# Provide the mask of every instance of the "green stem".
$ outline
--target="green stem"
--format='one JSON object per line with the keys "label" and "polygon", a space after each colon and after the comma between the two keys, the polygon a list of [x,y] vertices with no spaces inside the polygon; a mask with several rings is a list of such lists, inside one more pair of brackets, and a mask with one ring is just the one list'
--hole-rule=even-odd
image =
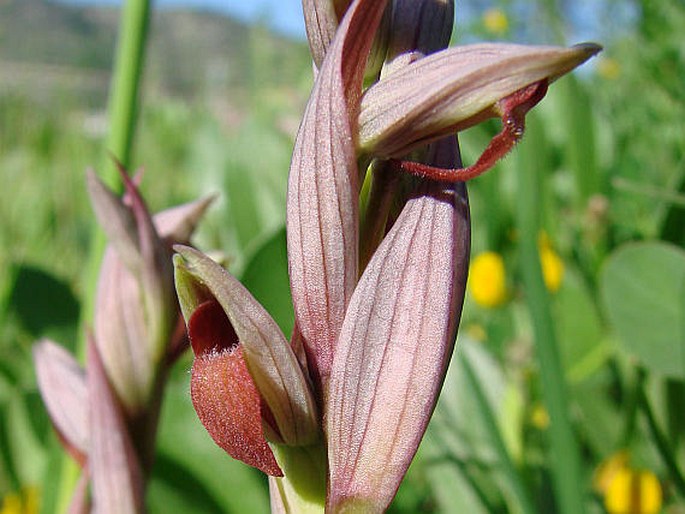
{"label": "green stem", "polygon": [[[110,127],[105,149],[119,160],[127,169],[130,164],[132,148],[138,114],[138,100],[150,15],[150,0],[126,0],[121,15],[121,27],[117,47],[117,52],[108,108]],[[109,154],[105,158],[102,170],[102,179],[111,187],[121,187],[116,168]]]}
{"label": "green stem", "polygon": [[656,446],[668,470],[673,483],[681,498],[685,498],[685,479],[675,459],[673,450],[663,432],[660,428],[645,393],[644,386],[639,389],[639,402],[646,419]]}
{"label": "green stem", "polygon": [[292,447],[281,445],[273,445],[274,452],[285,476],[274,480],[271,486],[275,486],[286,511],[301,514],[323,514],[325,509],[326,493],[327,461],[326,449],[324,443],[320,442],[314,445],[303,447]]}
{"label": "green stem", "polygon": [[[111,157],[116,157],[126,168],[130,166],[132,145],[134,136],[138,110],[138,100],[150,14],[150,0],[126,0],[121,11],[120,27],[108,108],[109,124],[109,131],[105,147],[106,153],[101,169],[101,179],[116,191],[122,191],[122,184],[118,179],[117,172]],[[104,233],[98,227],[94,227],[88,263],[86,268],[85,289],[86,293],[82,305],[80,325],[82,328],[77,347],[78,356],[83,358],[85,354],[87,330],[92,323],[98,276],[100,265],[106,244]],[[78,476],[79,470],[71,458],[65,456],[63,460],[57,512],[65,512]]]}
{"label": "green stem", "polygon": [[536,352],[539,368],[543,400],[550,417],[549,436],[552,480],[560,514],[581,514],[585,512],[585,497],[583,493],[579,452],[569,417],[569,413],[566,386],[549,304],[549,300],[542,274],[538,248],[538,235],[541,228],[539,216],[541,209],[540,192],[544,171],[539,169],[540,165],[536,155],[535,137],[531,129],[527,139],[520,145],[518,157],[521,164],[518,178],[519,188],[517,216],[518,232],[520,236],[520,255],[523,283],[532,322]]}
{"label": "green stem", "polygon": [[513,494],[517,501],[522,513],[527,514],[535,514],[536,510],[528,495],[527,491],[504,443],[497,422],[483,391],[481,387],[477,376],[470,363],[468,357],[463,360],[463,365],[469,385],[480,408],[479,412],[484,421],[489,438],[492,442],[499,457],[499,461]]}

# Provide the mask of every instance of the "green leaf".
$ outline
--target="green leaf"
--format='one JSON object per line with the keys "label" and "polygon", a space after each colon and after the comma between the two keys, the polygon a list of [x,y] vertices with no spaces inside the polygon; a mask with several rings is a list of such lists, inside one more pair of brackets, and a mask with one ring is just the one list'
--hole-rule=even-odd
{"label": "green leaf", "polygon": [[153,513],[176,512],[216,514],[221,514],[224,510],[221,504],[216,501],[201,481],[178,460],[163,453],[156,455],[153,479],[148,487],[147,504],[149,512]]}
{"label": "green leaf", "polygon": [[[460,487],[455,493],[461,497],[457,509],[441,505],[441,512],[489,512],[485,505],[503,502],[511,507],[515,505],[523,512],[532,512],[532,507],[523,487],[523,479],[515,467],[511,455],[513,449],[506,447],[507,442],[516,449],[520,447],[521,421],[521,402],[515,399],[516,395],[507,382],[503,370],[483,346],[465,337],[459,337],[454,361],[449,369],[433,420],[429,428],[426,451],[436,463],[429,470],[440,469],[441,473],[430,473],[433,488],[435,493],[441,501],[447,500],[445,485],[439,476],[449,476],[459,481]],[[478,477],[477,469],[486,470],[488,477]],[[494,490],[488,492],[487,487],[494,485]],[[454,481],[450,481],[449,486],[454,490]]]}
{"label": "green leaf", "polygon": [[603,339],[602,327],[597,309],[587,288],[578,274],[572,269],[566,269],[562,286],[556,295],[553,310],[557,331],[557,335],[566,376],[571,382],[578,382],[585,379],[600,368],[610,353],[610,347]]}
{"label": "green leaf", "polygon": [[9,305],[15,312],[24,328],[34,337],[49,336],[71,344],[75,338],[79,312],[79,303],[68,284],[51,274],[45,271],[30,265],[20,265],[16,274],[16,279],[10,296]]}
{"label": "green leaf", "polygon": [[608,260],[601,274],[601,292],[606,311],[624,349],[635,357],[650,370],[677,379],[685,379],[685,252],[672,245],[656,242],[627,244],[614,253]]}
{"label": "green leaf", "polygon": [[294,314],[290,292],[288,273],[285,229],[283,227],[260,246],[249,261],[242,276],[242,283],[264,307],[271,315],[286,336],[292,333],[294,321]]}

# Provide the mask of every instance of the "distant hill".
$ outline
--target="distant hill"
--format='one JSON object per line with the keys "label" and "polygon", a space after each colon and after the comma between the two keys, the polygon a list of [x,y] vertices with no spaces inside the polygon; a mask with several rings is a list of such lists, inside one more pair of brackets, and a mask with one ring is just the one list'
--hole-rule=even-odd
{"label": "distant hill", "polygon": [[[146,65],[146,84],[163,94],[190,97],[212,90],[230,88],[248,88],[267,77],[269,81],[292,83],[309,65],[305,44],[273,34],[263,27],[252,27],[217,13],[175,10],[161,10],[153,13]],[[0,0],[0,94],[20,90],[23,94],[44,93],[48,89],[83,90],[94,95],[97,103],[103,100],[113,61],[119,15],[118,9],[110,7],[76,6],[41,0]]]}

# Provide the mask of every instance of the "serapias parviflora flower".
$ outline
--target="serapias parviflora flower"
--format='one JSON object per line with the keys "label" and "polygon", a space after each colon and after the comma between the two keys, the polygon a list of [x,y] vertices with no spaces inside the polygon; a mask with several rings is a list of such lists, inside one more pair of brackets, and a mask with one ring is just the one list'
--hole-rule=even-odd
{"label": "serapias parviflora flower", "polygon": [[[195,408],[210,434],[229,453],[269,473],[273,511],[317,512],[381,512],[389,505],[415,453],[431,416],[451,354],[464,296],[470,241],[469,209],[464,181],[488,169],[516,143],[523,133],[525,113],[543,98],[549,84],[599,51],[593,43],[567,48],[485,44],[441,50],[448,42],[454,2],[442,0],[395,1],[389,17],[384,0],[313,0],[305,2],[307,28],[317,75],[295,143],[290,170],[287,201],[287,234],[289,273],[296,325],[289,344],[268,314],[238,281],[198,252],[180,247],[174,260],[178,293],[196,356],[191,379]],[[492,116],[502,117],[504,127],[473,166],[462,166],[455,133]],[[326,484],[315,498],[297,483],[302,470],[283,449],[298,449],[328,458],[315,470]],[[365,88],[368,57],[382,20],[390,20],[385,46],[386,60],[376,82]],[[242,427],[239,419],[249,412],[249,421]],[[360,242],[360,233],[373,236]]]}

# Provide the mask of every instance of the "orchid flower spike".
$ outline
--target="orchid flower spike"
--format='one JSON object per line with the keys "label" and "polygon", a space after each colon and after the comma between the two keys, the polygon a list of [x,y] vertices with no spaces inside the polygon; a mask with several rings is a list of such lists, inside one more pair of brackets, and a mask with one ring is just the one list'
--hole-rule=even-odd
{"label": "orchid flower spike", "polygon": [[[513,147],[523,134],[525,114],[543,98],[550,84],[601,50],[592,43],[566,48],[495,44],[472,45],[446,49],[453,28],[453,0],[303,0],[307,32],[315,67],[315,81],[294,146],[288,185],[286,222],[289,272],[296,327],[289,343],[268,314],[236,279],[198,251],[179,246],[174,260],[177,290],[195,354],[190,391],[199,417],[216,442],[230,454],[268,473],[273,512],[382,512],[389,506],[426,430],[451,357],[463,302],[470,247],[470,216],[465,181],[487,170]],[[502,118],[503,128],[472,166],[462,166],[456,133],[493,116]]]}
{"label": "orchid flower spike", "polygon": [[184,338],[175,331],[180,316],[173,292],[173,277],[171,265],[171,244],[187,243],[195,227],[212,199],[206,198],[150,216],[136,186],[121,169],[126,191],[123,198],[116,196],[91,171],[86,179],[96,215],[110,240],[100,270],[93,332],[88,339],[88,355],[85,369],[64,349],[52,341],[44,340],[34,345],[33,351],[39,389],[53,424],[66,449],[84,470],[80,483],[73,495],[69,512],[90,512],[91,507],[100,514],[144,513],[143,493],[154,455],[154,439],[161,400],[163,381],[168,368],[183,347]]}

